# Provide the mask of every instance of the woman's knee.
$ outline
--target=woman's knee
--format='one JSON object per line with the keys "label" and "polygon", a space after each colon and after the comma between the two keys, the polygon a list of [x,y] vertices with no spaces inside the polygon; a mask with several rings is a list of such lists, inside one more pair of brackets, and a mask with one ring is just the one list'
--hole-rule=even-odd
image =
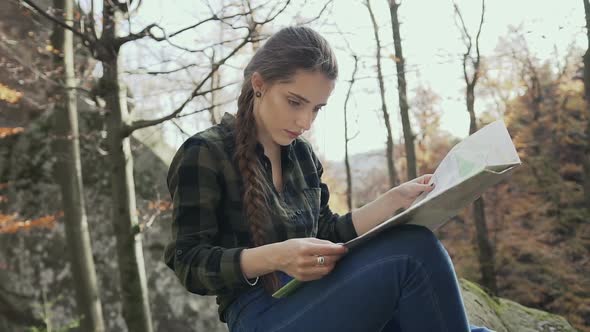
{"label": "woman's knee", "polygon": [[433,232],[428,228],[423,226],[411,224],[404,224],[392,229],[389,235],[388,243],[394,251],[401,251],[406,255],[420,261],[425,262],[429,261],[433,259],[437,260],[446,255],[446,251],[441,243]]}
{"label": "woman's knee", "polygon": [[434,243],[438,243],[438,240],[435,234],[427,227],[419,225],[413,224],[405,224],[399,226],[404,235],[405,236],[417,242],[422,243],[427,243],[431,244]]}

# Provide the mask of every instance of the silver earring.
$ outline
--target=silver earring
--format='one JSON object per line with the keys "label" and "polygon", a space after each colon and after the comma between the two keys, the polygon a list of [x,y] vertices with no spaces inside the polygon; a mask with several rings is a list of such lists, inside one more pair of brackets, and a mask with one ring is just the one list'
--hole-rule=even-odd
{"label": "silver earring", "polygon": [[261,92],[260,91],[256,91],[255,96],[257,97],[261,97]]}

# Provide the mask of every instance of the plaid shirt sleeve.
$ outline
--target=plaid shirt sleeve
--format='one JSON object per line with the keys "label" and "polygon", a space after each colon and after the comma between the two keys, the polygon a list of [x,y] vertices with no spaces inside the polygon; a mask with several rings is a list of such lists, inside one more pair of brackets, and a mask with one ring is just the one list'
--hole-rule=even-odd
{"label": "plaid shirt sleeve", "polygon": [[319,159],[312,151],[313,160],[316,166],[318,177],[320,178],[320,188],[321,192],[320,201],[320,211],[318,223],[318,231],[317,238],[328,240],[335,243],[343,243],[357,237],[358,235],[352,221],[352,213],[349,212],[341,216],[338,214],[332,212],[328,204],[330,195],[328,186],[321,181],[321,177],[323,173],[323,167]]}
{"label": "plaid shirt sleeve", "polygon": [[225,292],[231,289],[249,285],[242,272],[240,263],[241,251],[246,247],[226,248],[218,246],[214,243],[218,233],[218,221],[216,213],[221,197],[219,163],[204,139],[196,137],[190,137],[180,148],[173,159],[168,173],[167,182],[171,196],[173,209],[172,234],[173,240],[165,247],[164,258],[165,262],[175,273],[185,288],[190,292],[202,295],[214,295]]}

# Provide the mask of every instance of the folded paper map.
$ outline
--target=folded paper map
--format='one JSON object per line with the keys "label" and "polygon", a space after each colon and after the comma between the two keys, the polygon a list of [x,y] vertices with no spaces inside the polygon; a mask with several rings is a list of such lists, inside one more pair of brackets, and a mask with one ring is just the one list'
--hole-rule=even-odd
{"label": "folded paper map", "polygon": [[[421,195],[414,201],[408,209],[394,216],[360,236],[347,242],[345,246],[351,249],[367,241],[371,238],[387,229],[406,223],[422,225],[434,230],[458,214],[461,210],[481,196],[488,189],[510,175],[514,169],[521,164],[520,159],[503,121],[498,120],[482,128],[453,147],[438,166],[429,183],[434,183],[435,187],[432,191]],[[293,279],[272,295],[278,298],[287,296],[297,289],[303,282]]]}

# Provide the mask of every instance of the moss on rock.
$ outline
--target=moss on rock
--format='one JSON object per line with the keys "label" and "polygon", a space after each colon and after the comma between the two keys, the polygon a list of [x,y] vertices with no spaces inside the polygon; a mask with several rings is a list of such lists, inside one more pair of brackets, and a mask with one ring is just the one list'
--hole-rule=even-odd
{"label": "moss on rock", "polygon": [[498,332],[574,332],[576,331],[565,318],[539,310],[523,306],[513,301],[489,295],[483,288],[472,282],[464,279],[460,279],[461,290],[464,302],[470,323],[480,326],[485,326]]}

